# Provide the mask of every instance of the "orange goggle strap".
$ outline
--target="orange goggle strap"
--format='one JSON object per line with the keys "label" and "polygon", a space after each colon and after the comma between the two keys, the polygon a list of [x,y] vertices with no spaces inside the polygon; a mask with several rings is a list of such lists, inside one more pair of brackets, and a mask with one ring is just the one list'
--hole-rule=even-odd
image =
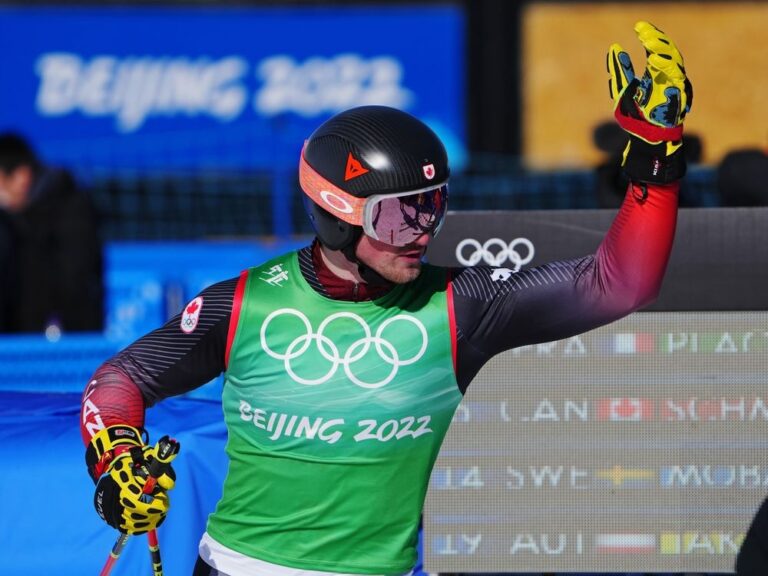
{"label": "orange goggle strap", "polygon": [[301,188],[315,203],[339,219],[355,226],[362,226],[364,210],[366,199],[354,196],[337,187],[317,173],[306,161],[302,150],[299,169],[299,179]]}

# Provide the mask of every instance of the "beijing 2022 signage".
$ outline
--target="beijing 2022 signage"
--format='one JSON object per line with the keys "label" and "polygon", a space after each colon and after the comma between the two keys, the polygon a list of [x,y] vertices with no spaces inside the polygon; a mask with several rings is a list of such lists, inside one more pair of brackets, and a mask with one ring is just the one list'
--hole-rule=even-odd
{"label": "beijing 2022 signage", "polygon": [[429,7],[261,8],[213,9],[152,8],[0,8],[0,125],[0,129],[14,129],[29,136],[47,159],[57,162],[124,168],[180,168],[199,167],[270,168],[292,166],[303,141],[327,116],[357,105],[378,104],[398,107],[425,119],[443,138],[456,158],[463,154],[463,14],[456,6]]}

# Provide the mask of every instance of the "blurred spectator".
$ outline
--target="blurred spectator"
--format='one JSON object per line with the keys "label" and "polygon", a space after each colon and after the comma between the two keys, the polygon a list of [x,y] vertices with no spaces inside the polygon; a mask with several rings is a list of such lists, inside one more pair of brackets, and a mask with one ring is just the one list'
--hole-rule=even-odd
{"label": "blurred spectator", "polygon": [[103,324],[102,248],[98,230],[98,217],[88,195],[78,190],[71,174],[65,170],[46,167],[40,163],[30,145],[19,134],[0,133],[0,269],[3,275],[0,285],[0,332],[79,331],[102,330]]}
{"label": "blurred spectator", "polygon": [[768,154],[765,150],[757,149],[743,149],[729,152],[722,160],[717,170],[717,187],[723,206],[763,206],[768,205]]}
{"label": "blurred spectator", "polygon": [[[627,135],[613,119],[597,125],[593,131],[593,142],[596,148],[606,155],[604,160],[595,167],[597,204],[599,208],[618,208],[624,199],[629,180],[621,167],[623,151],[627,143]],[[701,138],[692,132],[683,135],[684,150],[687,163],[690,167],[701,162],[703,145]],[[688,189],[684,178],[681,183],[679,206],[683,207],[698,206],[699,202]]]}
{"label": "blurred spectator", "polygon": [[10,219],[6,211],[0,210],[0,332],[4,331],[5,327],[9,326],[12,310],[12,300],[11,295],[16,293],[15,283],[16,279],[15,270],[15,241],[10,223]]}

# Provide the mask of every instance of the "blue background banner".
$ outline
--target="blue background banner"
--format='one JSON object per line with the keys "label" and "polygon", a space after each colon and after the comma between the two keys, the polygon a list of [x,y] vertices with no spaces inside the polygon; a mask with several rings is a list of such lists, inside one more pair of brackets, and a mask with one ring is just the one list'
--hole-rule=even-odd
{"label": "blue background banner", "polygon": [[455,6],[429,7],[279,8],[196,9],[166,8],[0,8],[0,86],[0,129],[16,129],[29,137],[48,161],[93,169],[218,168],[260,169],[293,166],[304,139],[326,118],[340,110],[363,104],[382,104],[403,108],[428,122],[446,142],[455,165],[461,164],[464,147],[464,56],[463,13]]}

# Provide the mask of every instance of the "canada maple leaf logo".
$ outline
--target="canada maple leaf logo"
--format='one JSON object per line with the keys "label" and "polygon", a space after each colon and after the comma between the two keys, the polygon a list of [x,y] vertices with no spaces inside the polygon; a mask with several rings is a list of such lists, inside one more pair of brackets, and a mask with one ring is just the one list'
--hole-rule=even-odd
{"label": "canada maple leaf logo", "polygon": [[199,296],[189,303],[184,310],[181,316],[180,327],[182,331],[188,334],[193,332],[197,326],[203,302],[203,298]]}

